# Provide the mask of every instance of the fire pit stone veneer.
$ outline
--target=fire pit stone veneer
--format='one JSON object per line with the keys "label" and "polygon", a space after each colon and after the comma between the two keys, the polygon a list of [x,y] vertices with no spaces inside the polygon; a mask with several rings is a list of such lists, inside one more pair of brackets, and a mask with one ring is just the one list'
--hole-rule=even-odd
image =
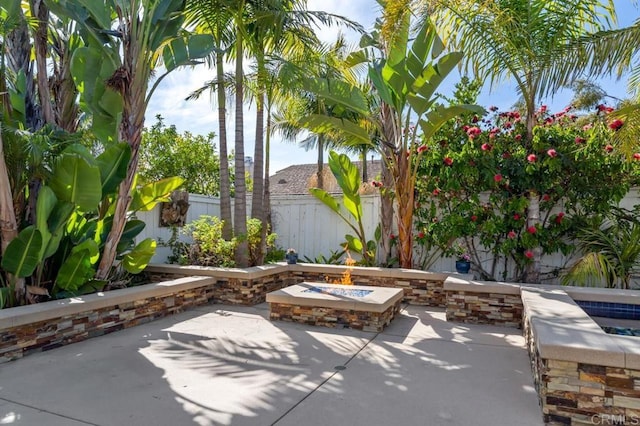
{"label": "fire pit stone veneer", "polygon": [[266,299],[270,307],[270,319],[297,322],[312,325],[319,325],[329,327],[342,327],[374,332],[379,332],[389,325],[395,316],[399,313],[403,295],[403,289],[395,288],[304,282],[267,294]]}

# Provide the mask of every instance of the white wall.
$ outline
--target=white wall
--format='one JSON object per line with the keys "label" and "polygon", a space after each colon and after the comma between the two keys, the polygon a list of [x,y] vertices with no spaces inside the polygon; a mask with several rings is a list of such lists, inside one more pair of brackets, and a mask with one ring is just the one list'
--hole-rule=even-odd
{"label": "white wall", "polygon": [[[345,241],[344,234],[354,232],[327,207],[313,196],[274,196],[271,202],[274,231],[278,236],[277,245],[282,248],[295,248],[302,257],[314,258],[321,254],[328,257],[332,251],[339,250],[341,244]],[[190,205],[187,216],[187,223],[203,215],[219,216],[220,208],[219,199],[199,195],[189,194]],[[151,238],[167,240],[170,236],[169,228],[159,227],[160,209],[158,205],[153,211],[138,213],[138,217],[148,225],[138,239]],[[362,199],[365,231],[368,238],[373,238],[374,232],[379,222],[380,198],[376,195],[364,195]],[[569,260],[564,255],[558,254],[553,256],[546,256],[542,258],[543,271],[565,266]],[[631,209],[640,203],[640,193],[637,188],[630,191],[620,204],[621,207]],[[440,258],[429,269],[433,271],[453,271],[455,263],[454,259]],[[167,248],[159,247],[152,261],[156,263],[164,263],[171,251]],[[483,253],[481,257],[487,269],[493,258],[490,253]],[[248,199],[248,211],[250,211],[250,199]]]}

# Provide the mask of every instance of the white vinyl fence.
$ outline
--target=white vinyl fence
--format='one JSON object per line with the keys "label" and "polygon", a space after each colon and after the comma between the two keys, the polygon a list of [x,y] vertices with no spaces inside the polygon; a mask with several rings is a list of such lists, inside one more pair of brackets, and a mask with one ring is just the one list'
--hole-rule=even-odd
{"label": "white vinyl fence", "polygon": [[[320,255],[329,256],[332,251],[339,250],[341,244],[345,241],[344,234],[353,232],[336,214],[315,198],[310,196],[274,196],[271,201],[274,231],[278,236],[276,244],[283,249],[295,248],[303,259],[304,255],[312,259]],[[220,199],[190,194],[189,199],[190,205],[187,216],[187,223],[198,218],[202,215],[220,216]],[[137,214],[138,218],[148,224],[139,239],[149,238],[167,240],[171,237],[170,228],[159,226],[160,218],[160,207],[158,206],[152,211]],[[365,230],[368,238],[373,238],[374,232],[380,220],[380,199],[378,195],[364,195],[362,198]],[[542,258],[543,272],[566,266],[570,260],[560,254],[553,256],[546,256]],[[450,271],[455,270],[453,258],[439,258],[429,269],[433,271]],[[640,193],[636,187],[620,203],[621,207],[631,209],[640,202]],[[159,247],[152,261],[156,263],[163,263],[171,253],[167,247]],[[490,253],[482,253],[481,257],[487,270],[493,260]],[[250,197],[247,210],[250,211]]]}

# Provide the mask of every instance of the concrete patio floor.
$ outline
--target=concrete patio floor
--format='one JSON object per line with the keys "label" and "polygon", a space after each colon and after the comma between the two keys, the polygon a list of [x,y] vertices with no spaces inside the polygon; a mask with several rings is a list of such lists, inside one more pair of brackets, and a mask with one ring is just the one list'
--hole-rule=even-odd
{"label": "concrete patio floor", "polygon": [[44,425],[48,426],[113,425],[123,426],[226,425],[330,426],[343,425],[476,425],[542,425],[542,417],[533,385],[529,361],[520,330],[486,326],[471,326],[446,322],[443,309],[407,306],[383,333],[368,333],[345,329],[336,330],[268,320],[268,306],[242,307],[215,304],[202,307],[136,327],[0,365],[0,425]]}

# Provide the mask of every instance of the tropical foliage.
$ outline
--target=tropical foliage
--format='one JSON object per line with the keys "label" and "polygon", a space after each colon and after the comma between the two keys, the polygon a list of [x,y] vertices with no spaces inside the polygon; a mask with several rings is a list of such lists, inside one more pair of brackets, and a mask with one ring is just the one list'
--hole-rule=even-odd
{"label": "tropical foliage", "polygon": [[220,170],[219,171],[220,160],[216,152],[213,132],[206,136],[194,135],[187,131],[182,133],[178,132],[175,126],[166,126],[162,117],[156,116],[157,121],[149,128],[145,128],[142,137],[139,170],[139,176],[142,183],[150,182],[174,176],[182,177],[184,184],[182,189],[192,193],[213,196],[219,196]]}
{"label": "tropical foliage", "polygon": [[[487,116],[468,115],[451,122],[435,135],[438,142],[431,145],[420,166],[420,173],[432,176],[432,180],[420,180],[418,193],[416,230],[418,243],[429,251],[437,248],[451,255],[454,241],[462,241],[473,258],[475,269],[484,279],[526,281],[527,266],[533,261],[533,249],[539,246],[545,255],[558,254],[568,255],[574,252],[573,238],[588,220],[608,214],[627,192],[631,184],[637,182],[640,168],[637,162],[630,163],[608,143],[614,133],[610,125],[615,122],[604,107],[596,114],[580,118],[569,108],[552,115],[544,106],[536,112],[532,147],[521,144],[527,129],[519,111],[499,111],[493,107]],[[533,225],[526,222],[533,200],[541,213],[539,224]],[[474,87],[459,85],[456,95],[462,98],[474,98]]]}
{"label": "tropical foliage", "polygon": [[[171,248],[172,254],[169,259],[171,263],[224,267],[235,267],[235,251],[238,246],[238,238],[227,240],[222,236],[223,222],[216,216],[201,216],[200,218],[190,223],[179,232],[174,228],[172,239],[161,243]],[[245,238],[250,252],[254,254],[250,259],[251,266],[255,266],[258,260],[257,255],[261,241],[261,222],[256,219],[248,219],[246,225],[249,232]],[[275,242],[277,235],[273,233],[267,232],[267,247],[269,252],[274,252],[275,260],[281,260],[283,251],[275,249]]]}
{"label": "tropical foliage", "polygon": [[347,155],[330,151],[329,166],[342,192],[342,207],[326,190],[319,188],[310,188],[311,194],[321,201],[341,218],[353,231],[355,235],[349,234],[345,235],[344,249],[360,254],[362,264],[366,266],[374,266],[376,262],[376,255],[378,243],[380,239],[380,227],[376,228],[374,239],[368,240],[365,234],[363,222],[363,210],[360,196],[361,182],[358,169],[349,159]]}
{"label": "tropical foliage", "polygon": [[[550,0],[513,0],[494,2],[479,0],[427,0],[426,4],[433,13],[432,17],[442,30],[445,41],[467,53],[463,63],[465,71],[472,72],[474,77],[492,85],[511,78],[515,83],[524,105],[521,113],[526,129],[521,143],[530,151],[534,146],[533,130],[537,120],[536,112],[545,96],[553,93],[573,82],[575,72],[584,73],[585,67],[574,67],[573,60],[574,52],[570,52],[569,47],[584,42],[592,32],[607,30],[615,19],[615,8],[612,0]],[[533,258],[526,271],[527,281],[536,283],[539,279],[542,246],[532,247]],[[540,226],[540,213],[536,207],[535,198],[541,195],[531,188],[528,214],[526,221],[529,226]]]}
{"label": "tropical foliage", "polygon": [[[370,82],[377,97],[371,100],[363,88],[331,79],[316,79],[309,82],[309,90],[324,98],[328,105],[354,112],[359,116],[370,116],[373,120],[367,123],[347,117],[330,117],[314,113],[306,119],[305,125],[316,133],[339,131],[351,145],[370,145],[379,152],[391,177],[392,187],[385,190],[384,196],[394,198],[397,206],[398,245],[399,266],[412,268],[414,191],[417,175],[417,164],[425,151],[426,143],[442,125],[452,118],[466,111],[481,112],[481,108],[470,105],[454,105],[445,107],[436,103],[436,90],[440,84],[459,62],[462,56],[461,52],[444,53],[444,47],[430,21],[426,20],[414,36],[410,36],[410,12],[399,15],[396,31],[388,41],[387,50],[379,50],[384,55],[379,59],[370,58],[365,51],[358,55],[367,60]],[[369,40],[375,44],[375,39],[370,35]],[[389,235],[389,230],[384,230],[385,235]]]}

